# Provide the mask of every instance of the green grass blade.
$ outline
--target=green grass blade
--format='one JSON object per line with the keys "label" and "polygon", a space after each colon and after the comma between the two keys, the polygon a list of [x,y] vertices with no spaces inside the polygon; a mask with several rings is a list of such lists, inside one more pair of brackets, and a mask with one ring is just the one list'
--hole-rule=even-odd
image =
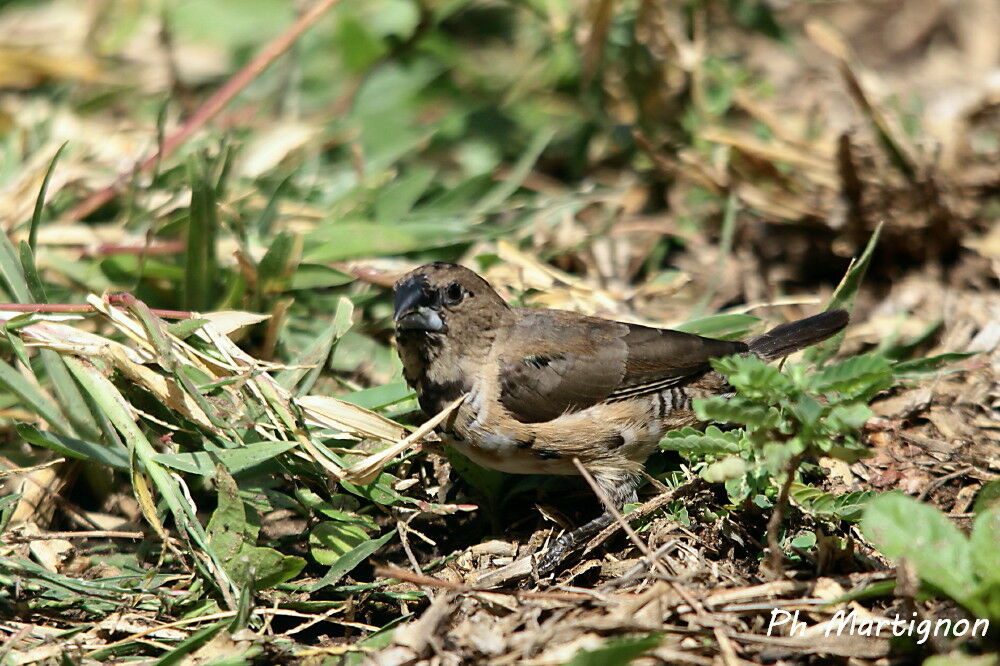
{"label": "green grass blade", "polygon": [[69,142],[64,142],[55,153],[49,165],[43,180],[34,208],[29,231],[28,245],[33,253],[37,242],[37,234],[41,221],[46,195],[51,178],[57,163]]}
{"label": "green grass blade", "polygon": [[[861,255],[850,264],[844,276],[832,295],[831,299],[827,305],[826,310],[843,309],[852,312],[854,302],[869,265],[880,236],[883,225],[881,222],[873,233]],[[842,332],[806,351],[806,360],[821,365],[838,351],[845,334]]]}

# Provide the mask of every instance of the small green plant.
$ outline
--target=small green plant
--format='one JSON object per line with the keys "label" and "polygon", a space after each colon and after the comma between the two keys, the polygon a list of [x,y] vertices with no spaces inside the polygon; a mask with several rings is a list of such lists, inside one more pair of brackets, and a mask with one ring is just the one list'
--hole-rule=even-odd
{"label": "small green plant", "polygon": [[1000,503],[983,510],[976,516],[970,536],[966,537],[945,514],[933,507],[896,492],[885,494],[872,501],[866,509],[861,524],[863,532],[884,555],[895,560],[904,559],[910,562],[927,590],[949,597],[976,617],[1000,622]]}
{"label": "small green plant", "polygon": [[773,497],[776,491],[774,479],[797,465],[806,456],[828,456],[852,462],[864,456],[864,446],[858,435],[859,429],[872,413],[866,403],[879,391],[891,385],[894,376],[888,360],[876,355],[862,355],[813,371],[807,365],[793,364],[781,369],[753,356],[733,356],[712,361],[713,367],[727,378],[736,393],[730,397],[719,396],[695,401],[694,408],[699,416],[707,421],[737,425],[728,431],[710,425],[704,432],[691,428],[670,432],[661,443],[661,448],[679,451],[698,462],[702,476],[712,482],[723,482],[734,504],[750,498]]}
{"label": "small green plant", "polygon": [[[828,456],[852,462],[865,455],[864,445],[859,436],[859,429],[872,414],[867,404],[877,392],[891,385],[894,378],[891,364],[882,356],[869,354],[855,357],[815,370],[806,365],[794,364],[782,369],[753,356],[732,356],[711,361],[714,369],[725,376],[736,392],[730,396],[718,396],[694,401],[695,412],[704,420],[738,426],[727,431],[711,425],[704,432],[691,428],[669,433],[661,442],[661,448],[678,451],[697,461],[702,477],[711,482],[724,482],[731,501],[736,505],[750,499],[760,507],[774,506],[767,530],[771,571],[779,571],[782,566],[779,533],[784,510],[801,463],[808,456]],[[849,512],[831,512],[827,517],[848,517]],[[827,509],[835,504],[826,502]]]}

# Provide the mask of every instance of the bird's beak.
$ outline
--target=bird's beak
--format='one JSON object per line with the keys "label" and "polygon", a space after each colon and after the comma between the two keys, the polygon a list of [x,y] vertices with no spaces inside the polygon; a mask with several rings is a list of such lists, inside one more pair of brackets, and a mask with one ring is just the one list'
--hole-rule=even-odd
{"label": "bird's beak", "polygon": [[394,319],[398,330],[418,330],[434,332],[446,332],[446,327],[437,308],[434,296],[434,292],[428,289],[426,281],[412,278],[397,285],[394,294]]}

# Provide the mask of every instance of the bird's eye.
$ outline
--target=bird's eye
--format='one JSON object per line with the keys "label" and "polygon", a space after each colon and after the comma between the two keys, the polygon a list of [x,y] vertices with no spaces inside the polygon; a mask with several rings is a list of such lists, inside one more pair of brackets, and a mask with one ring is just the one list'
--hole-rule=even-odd
{"label": "bird's eye", "polygon": [[464,295],[464,291],[460,284],[456,282],[452,282],[443,289],[444,295],[443,301],[447,305],[455,305],[463,299]]}

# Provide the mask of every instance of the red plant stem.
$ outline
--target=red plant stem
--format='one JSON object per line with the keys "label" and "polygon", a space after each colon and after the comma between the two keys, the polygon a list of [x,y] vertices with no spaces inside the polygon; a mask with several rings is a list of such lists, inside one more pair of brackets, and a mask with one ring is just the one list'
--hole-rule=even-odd
{"label": "red plant stem", "polygon": [[153,255],[163,255],[176,254],[184,252],[186,248],[186,242],[182,241],[166,241],[154,244],[142,245],[100,244],[90,256],[107,256],[123,254],[140,255],[140,254]]}
{"label": "red plant stem", "polygon": [[[0,303],[0,311],[17,312],[61,313],[80,313],[87,314],[96,312],[92,305],[86,304],[55,304],[33,303]],[[192,317],[192,312],[171,310],[151,309],[150,312],[159,317],[169,319],[188,319]],[[124,303],[119,294],[113,294],[108,299],[112,305],[120,306]]]}
{"label": "red plant stem", "polygon": [[326,12],[336,4],[339,0],[318,0],[297,19],[292,25],[263,48],[256,57],[235,74],[220,88],[176,131],[165,139],[157,152],[144,160],[137,169],[131,169],[119,175],[112,184],[92,194],[67,212],[65,218],[71,220],[79,220],[86,217],[111,200],[123,187],[134,173],[147,171],[160,160],[170,155],[181,145],[222,111],[226,105],[292,46],[298,38]]}

